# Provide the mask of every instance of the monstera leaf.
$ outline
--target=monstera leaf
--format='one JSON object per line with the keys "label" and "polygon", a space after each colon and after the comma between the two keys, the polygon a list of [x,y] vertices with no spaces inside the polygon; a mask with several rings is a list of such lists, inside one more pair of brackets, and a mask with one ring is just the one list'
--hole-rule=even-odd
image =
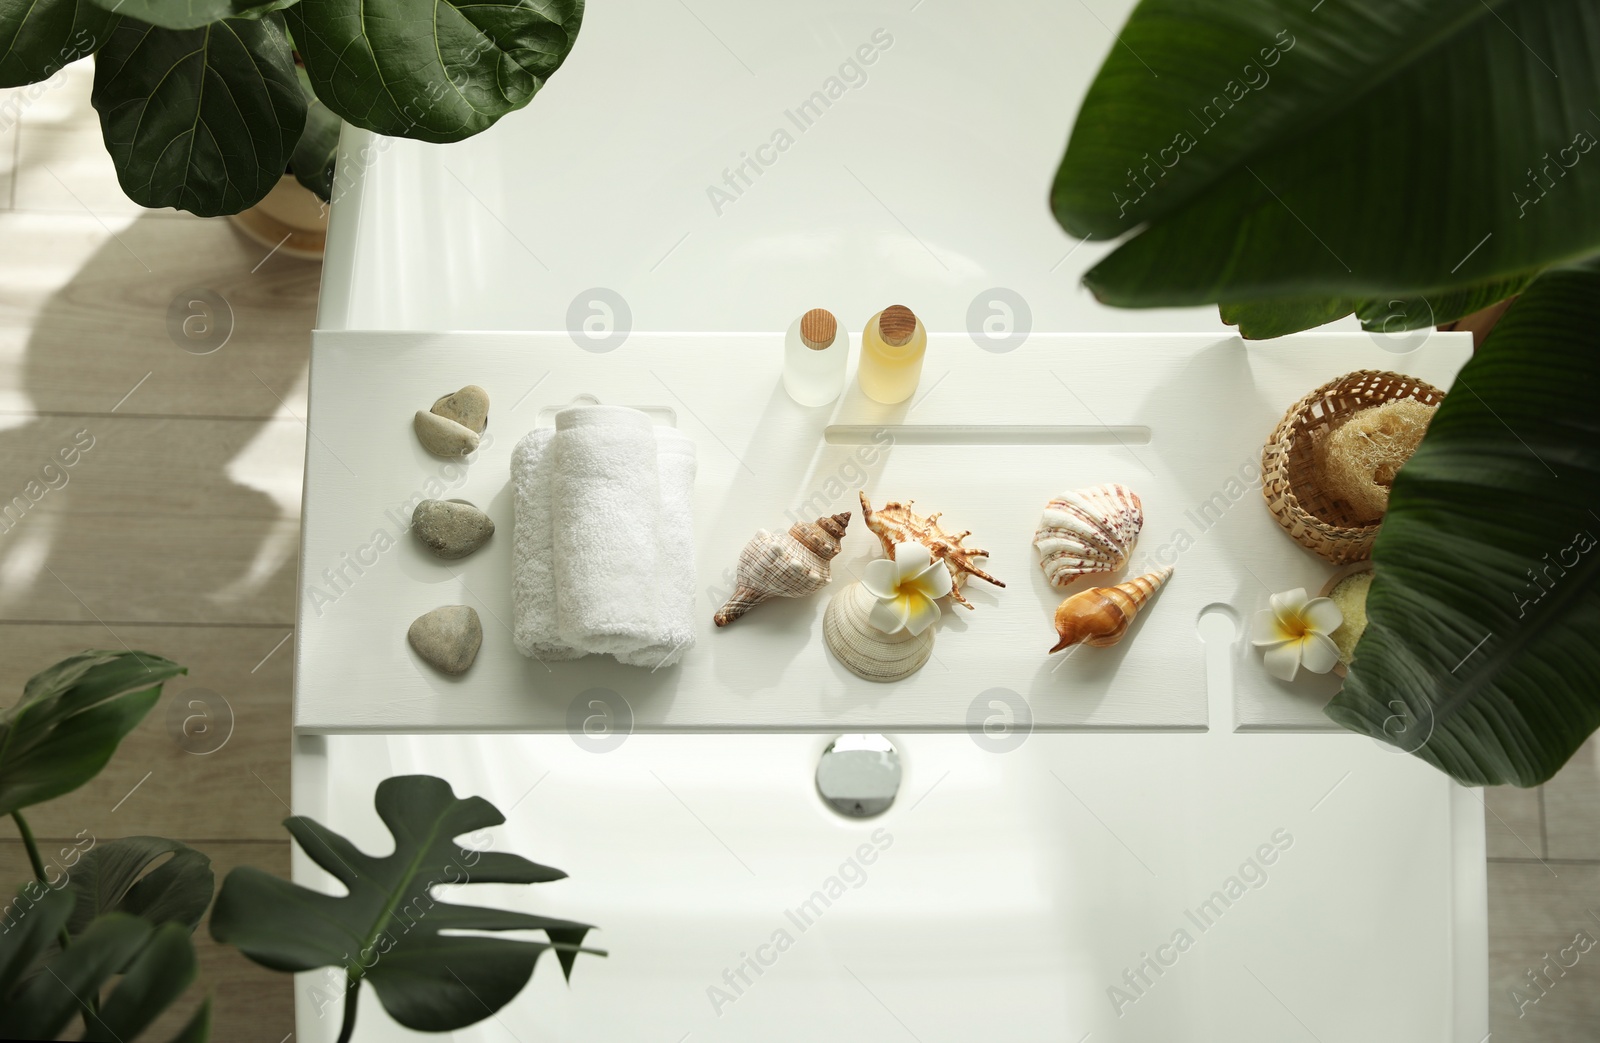
{"label": "monstera leaf", "polygon": [[1600,722],[1600,411],[1594,406],[1600,395],[1600,267],[1542,275],[1512,306],[1462,372],[1439,409],[1421,446],[1397,476],[1374,552],[1375,576],[1367,602],[1368,623],[1346,683],[1325,711],[1337,723],[1405,748],[1466,783],[1536,785],[1552,776]]}
{"label": "monstera leaf", "polygon": [[1516,278],[1600,250],[1600,15],[1589,0],[1142,0],[1120,32],[1080,109],[1051,194],[1052,210],[1068,233],[1099,240],[1134,234],[1084,278],[1099,299],[1122,307],[1169,306],[1284,298],[1319,301],[1441,298],[1450,292]]}
{"label": "monstera leaf", "polygon": [[102,769],[124,736],[134,729],[157,702],[163,682],[187,670],[161,657],[141,652],[88,651],[62,661],[28,680],[21,699],[0,717],[0,814],[8,814],[74,790],[92,778]]}
{"label": "monstera leaf", "polygon": [[317,96],[336,114],[354,125],[383,134],[439,142],[457,141],[485,130],[505,114],[525,105],[564,61],[574,45],[583,14],[583,0],[475,0],[384,0],[365,4],[350,0],[302,0],[286,11],[294,39]]}
{"label": "monstera leaf", "polygon": [[[153,836],[135,836],[97,843],[70,870],[70,887],[76,897],[76,905],[67,924],[69,934],[77,935],[95,918],[107,912],[120,911],[138,915],[155,924],[177,922],[192,931],[198,926],[213,895],[214,877],[209,856],[181,842]],[[150,869],[151,865],[170,853],[171,857]]]}
{"label": "monstera leaf", "polygon": [[[139,916],[116,912],[96,918],[64,949],[53,949],[54,940],[68,921],[75,905],[71,893],[48,890],[34,898],[26,886],[9,907],[15,928],[0,934],[0,1039],[54,1039],[80,1014],[85,1018],[84,1040],[131,1043],[183,993],[196,976],[196,959],[187,927],[176,922],[157,926]],[[200,1043],[208,1037],[210,1000],[205,1001],[171,1043]],[[85,1008],[82,997],[104,996],[96,1008]]]}
{"label": "monstera leaf", "polygon": [[[209,921],[212,937],[235,946],[256,962],[276,970],[296,972],[331,966],[343,969],[347,979],[344,1040],[353,1029],[356,994],[361,982],[369,980],[388,1013],[406,1028],[444,1032],[472,1024],[498,1011],[526,985],[539,955],[554,947],[566,974],[580,947],[589,925],[517,912],[445,903],[432,896],[435,887],[471,883],[539,883],[562,879],[566,874],[513,854],[469,849],[455,843],[456,836],[504,822],[496,807],[480,797],[457,799],[447,781],[430,776],[400,776],[380,782],[375,795],[376,811],[395,839],[394,853],[377,858],[361,851],[343,837],[299,815],[284,824],[308,856],[345,886],[345,896],[326,895],[244,866],[226,877]],[[545,932],[549,942],[515,940],[454,932],[533,930]]]}

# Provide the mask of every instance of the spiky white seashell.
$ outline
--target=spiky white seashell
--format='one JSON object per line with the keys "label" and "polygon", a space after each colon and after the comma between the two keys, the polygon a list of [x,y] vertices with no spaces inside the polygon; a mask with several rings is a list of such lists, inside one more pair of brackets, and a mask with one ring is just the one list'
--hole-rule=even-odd
{"label": "spiky white seashell", "polygon": [[1046,505],[1034,542],[1041,556],[1040,564],[1052,586],[1064,586],[1079,576],[1092,573],[1115,571],[1126,564],[1143,524],[1142,505],[1137,495],[1126,486],[1116,483],[1107,483],[1088,488],[1061,493]]}

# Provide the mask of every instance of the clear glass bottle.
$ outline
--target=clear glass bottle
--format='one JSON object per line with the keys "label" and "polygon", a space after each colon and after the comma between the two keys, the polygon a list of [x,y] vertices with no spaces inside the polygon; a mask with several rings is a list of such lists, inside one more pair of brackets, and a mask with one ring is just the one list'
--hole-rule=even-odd
{"label": "clear glass bottle", "polygon": [[840,329],[834,314],[819,308],[807,312],[794,322],[786,334],[783,379],[785,390],[798,404],[811,407],[824,405],[836,399],[845,384],[849,346],[847,331]]}
{"label": "clear glass bottle", "polygon": [[875,401],[886,404],[898,404],[912,395],[920,379],[927,339],[923,325],[909,309],[901,305],[893,305],[874,315],[867,323],[861,338],[861,356],[858,369],[858,380],[863,393]]}

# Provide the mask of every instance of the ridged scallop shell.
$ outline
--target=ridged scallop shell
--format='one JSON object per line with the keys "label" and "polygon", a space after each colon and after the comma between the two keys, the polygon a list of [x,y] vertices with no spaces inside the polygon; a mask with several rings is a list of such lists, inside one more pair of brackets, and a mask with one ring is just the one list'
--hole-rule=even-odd
{"label": "ridged scallop shell", "polygon": [[1099,647],[1107,647],[1120,641],[1140,610],[1166,583],[1173,571],[1171,567],[1163,567],[1155,571],[1112,586],[1091,588],[1068,597],[1057,608],[1054,619],[1059,641],[1049,652],[1056,652],[1080,642]]}
{"label": "ridged scallop shell", "polygon": [[831,578],[831,561],[841,550],[841,541],[851,516],[846,512],[812,522],[797,523],[780,535],[760,529],[741,551],[736,572],[736,591],[714,616],[714,623],[719,627],[725,626],[771,597],[802,597],[820,590]]}
{"label": "ridged scallop shell", "polygon": [[1065,586],[1081,575],[1115,571],[1126,564],[1143,524],[1142,505],[1138,496],[1126,486],[1114,482],[1062,493],[1047,503],[1033,544],[1041,556],[1040,564],[1052,586]]}
{"label": "ridged scallop shell", "polygon": [[932,626],[916,636],[904,630],[894,634],[887,634],[871,625],[867,620],[876,598],[858,582],[845,587],[830,600],[823,618],[823,635],[827,648],[845,667],[864,679],[879,682],[892,682],[909,676],[921,668],[931,656],[935,630]]}

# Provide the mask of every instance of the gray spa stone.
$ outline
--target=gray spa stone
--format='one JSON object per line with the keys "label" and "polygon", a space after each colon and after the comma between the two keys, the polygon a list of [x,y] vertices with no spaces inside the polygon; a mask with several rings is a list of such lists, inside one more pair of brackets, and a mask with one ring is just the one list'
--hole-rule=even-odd
{"label": "gray spa stone", "polygon": [[485,544],[495,531],[495,525],[489,517],[470,502],[452,499],[448,500],[424,500],[415,507],[412,519],[412,531],[427,549],[438,557],[445,559],[459,559],[471,554]]}
{"label": "gray spa stone", "polygon": [[435,609],[416,619],[408,630],[408,642],[422,658],[445,673],[459,675],[471,667],[482,645],[483,633],[478,613],[469,606],[449,605]]}
{"label": "gray spa stone", "polygon": [[413,424],[420,442],[431,454],[446,458],[457,458],[465,456],[477,449],[480,441],[478,433],[455,421],[425,410],[417,410]]}

